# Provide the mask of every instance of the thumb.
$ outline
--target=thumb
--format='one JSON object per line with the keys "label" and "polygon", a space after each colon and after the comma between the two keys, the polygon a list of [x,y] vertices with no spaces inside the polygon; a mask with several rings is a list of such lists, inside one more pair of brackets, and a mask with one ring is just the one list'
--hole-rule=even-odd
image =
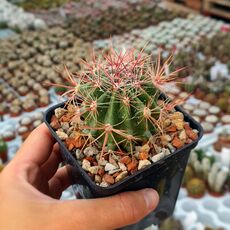
{"label": "thumb", "polygon": [[[155,209],[159,201],[159,197],[156,191],[152,189],[143,189],[143,190],[132,192],[127,192],[105,198],[86,200],[69,201],[62,205],[67,205],[66,208],[68,212],[72,213],[72,217],[73,223],[68,222],[70,224],[68,229],[72,229],[74,225],[76,228],[76,223],[79,223],[78,229],[115,229],[132,224],[137,222],[143,218],[153,210]],[[75,213],[75,217],[73,217],[73,213]]]}

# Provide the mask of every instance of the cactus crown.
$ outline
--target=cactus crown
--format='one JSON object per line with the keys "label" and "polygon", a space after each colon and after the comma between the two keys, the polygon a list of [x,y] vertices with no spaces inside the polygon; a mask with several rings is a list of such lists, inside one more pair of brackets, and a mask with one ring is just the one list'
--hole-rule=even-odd
{"label": "cactus crown", "polygon": [[[73,115],[71,119],[76,125],[76,129],[81,132],[81,135],[87,138],[88,144],[96,144],[102,148],[101,154],[109,150],[125,150],[132,153],[134,143],[147,141],[151,135],[164,132],[162,122],[167,111],[171,111],[177,103],[166,100],[159,103],[159,97],[161,93],[163,84],[175,80],[178,70],[169,73],[168,68],[172,60],[172,55],[163,63],[161,63],[160,54],[155,64],[151,61],[152,57],[145,54],[141,51],[131,49],[125,52],[115,50],[111,48],[108,53],[103,54],[99,57],[93,56],[90,62],[83,61],[83,68],[81,72],[77,74],[72,74],[66,68],[68,86],[58,85],[62,87],[66,87],[67,92],[62,95],[68,96],[67,105],[71,106],[73,111]],[[76,102],[79,97],[82,103]]]}

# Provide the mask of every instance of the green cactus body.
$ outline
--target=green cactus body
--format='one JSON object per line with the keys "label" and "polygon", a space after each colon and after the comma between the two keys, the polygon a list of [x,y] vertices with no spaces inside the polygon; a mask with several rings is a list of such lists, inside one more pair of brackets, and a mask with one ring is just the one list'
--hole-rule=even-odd
{"label": "green cactus body", "polygon": [[[168,109],[171,111],[175,105],[170,108],[169,101],[164,101],[161,106],[157,104],[161,91],[161,85],[167,82],[172,81],[180,70],[177,70],[171,73],[165,73],[165,67],[171,63],[171,56],[162,66],[160,57],[155,65],[152,64],[150,56],[145,55],[141,52],[138,53],[132,49],[124,53],[111,49],[107,55],[103,54],[101,58],[93,58],[92,62],[85,62],[85,67],[79,76],[75,76],[71,74],[66,69],[69,82],[73,87],[67,86],[68,90],[66,93],[69,99],[67,104],[71,103],[76,105],[76,112],[73,119],[79,120],[79,118],[83,118],[84,124],[80,129],[86,131],[94,138],[94,142],[97,142],[102,145],[102,152],[106,148],[113,150],[117,149],[131,151],[134,143],[139,141],[143,142],[148,140],[150,136],[162,130],[162,116]],[[82,103],[75,104],[75,97],[82,99]]]}
{"label": "green cactus body", "polygon": [[188,165],[185,170],[185,172],[183,180],[183,186],[187,186],[186,185],[190,179],[191,180],[194,176],[195,174],[191,166],[189,165]]}
{"label": "green cactus body", "polygon": [[[83,114],[87,125],[91,127],[99,127],[103,124],[108,126],[108,130],[110,124],[112,129],[113,128],[117,130],[126,130],[127,132],[123,135],[119,132],[120,131],[108,134],[107,146],[111,149],[117,148],[115,142],[118,143],[124,140],[125,136],[129,135],[134,136],[143,140],[147,140],[155,131],[155,126],[148,120],[144,116],[145,110],[149,110],[149,113],[152,110],[156,110],[156,114],[155,114],[153,119],[157,119],[159,111],[157,113],[157,105],[156,101],[151,99],[153,92],[147,93],[147,89],[143,87],[143,93],[137,97],[135,91],[130,90],[126,95],[121,91],[116,92],[112,91],[110,92],[106,92],[98,90],[93,91],[92,94],[84,95],[85,101],[84,99],[83,105],[86,110],[92,106],[92,101],[89,100],[89,98],[95,98],[94,102],[97,104],[97,114],[94,116],[90,116],[90,111]],[[102,130],[95,130],[91,131],[92,136],[96,137],[100,137],[103,133],[104,129]],[[151,102],[149,107],[147,107],[147,102]],[[82,96],[85,93],[81,93]],[[125,147],[125,144],[122,146]]]}
{"label": "green cactus body", "polygon": [[6,142],[2,139],[0,139],[0,160],[1,158],[3,162],[6,162],[8,158],[7,156],[8,148]]}

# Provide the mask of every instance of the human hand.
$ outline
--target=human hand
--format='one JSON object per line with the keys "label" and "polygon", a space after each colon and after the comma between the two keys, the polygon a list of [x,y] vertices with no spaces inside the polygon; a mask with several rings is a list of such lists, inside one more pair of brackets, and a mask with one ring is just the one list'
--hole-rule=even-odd
{"label": "human hand", "polygon": [[58,145],[54,141],[47,127],[43,124],[36,128],[24,143],[14,158],[6,167],[0,175],[0,229],[5,230],[24,230],[28,229],[39,230],[65,229],[69,230],[74,229],[82,230],[97,229],[114,229],[131,224],[135,223],[140,220],[154,209],[158,202],[159,198],[156,192],[151,189],[147,189],[134,192],[129,192],[123,193],[106,198],[83,200],[66,201],[58,200],[60,198],[62,191],[72,184],[67,172],[69,167],[64,167],[58,168],[61,158]]}

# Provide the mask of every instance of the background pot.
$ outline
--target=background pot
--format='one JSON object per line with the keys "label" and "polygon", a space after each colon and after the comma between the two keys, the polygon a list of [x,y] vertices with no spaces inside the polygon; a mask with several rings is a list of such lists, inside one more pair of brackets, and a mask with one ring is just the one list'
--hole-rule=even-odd
{"label": "background pot", "polygon": [[[50,125],[51,118],[54,114],[55,109],[59,107],[64,107],[65,103],[63,102],[49,108],[44,115],[44,120],[52,134],[59,144],[64,162],[72,166],[72,170],[70,172],[71,176],[76,184],[73,186],[77,199],[86,198],[93,198],[109,196],[120,192],[129,191],[133,191],[145,188],[153,188],[157,190],[160,196],[160,201],[157,209],[142,220],[136,224],[122,228],[125,229],[142,229],[152,224],[158,224],[168,217],[172,215],[182,181],[184,173],[191,150],[196,146],[203,134],[202,127],[192,118],[180,108],[176,106],[176,110],[183,113],[186,121],[190,123],[190,127],[199,131],[198,139],[162,159],[155,163],[154,163],[117,183],[108,187],[101,187],[96,185],[77,162],[77,161],[67,149],[64,143],[60,139]],[[80,176],[80,185],[79,182],[79,174]]]}

